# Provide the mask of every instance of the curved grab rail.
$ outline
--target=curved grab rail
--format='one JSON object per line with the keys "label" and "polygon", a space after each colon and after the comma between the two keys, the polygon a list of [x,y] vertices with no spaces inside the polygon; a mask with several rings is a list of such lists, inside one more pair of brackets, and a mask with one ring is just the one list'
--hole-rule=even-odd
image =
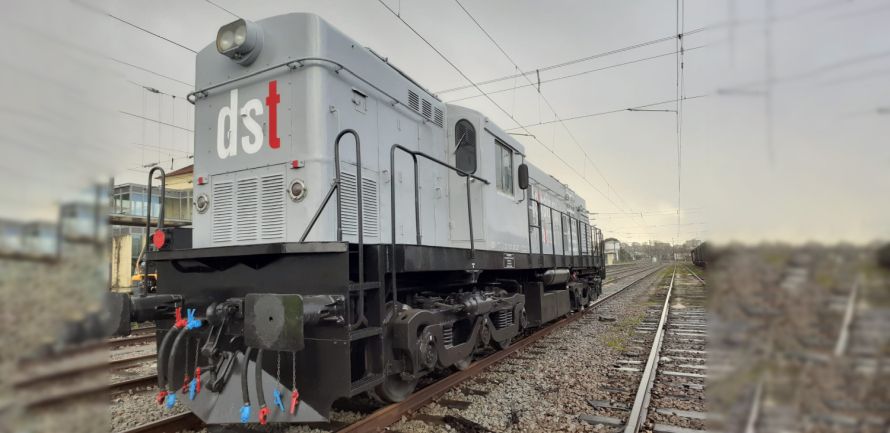
{"label": "curved grab rail", "polygon": [[363,324],[367,324],[367,319],[364,313],[364,249],[363,226],[363,215],[362,164],[360,146],[360,139],[358,133],[352,129],[344,129],[336,136],[334,149],[335,167],[335,181],[337,196],[336,208],[337,218],[337,242],[342,242],[342,183],[340,168],[340,147],[341,139],[347,134],[353,135],[355,142],[356,172],[356,182],[358,241],[358,272],[359,288],[358,317],[356,322],[349,325],[349,329],[354,329]]}
{"label": "curved grab rail", "polygon": [[[315,62],[326,63],[334,67],[334,73],[345,71],[369,87],[391,99],[392,104],[402,106],[425,122],[430,120],[418,113],[397,98],[337,61],[322,57],[304,57],[298,59],[290,60],[258,70],[248,74],[221,82],[189,93],[186,98],[190,103],[195,104],[197,99],[209,96],[210,91],[226,86],[245,79],[254,77],[270,71],[284,67],[293,70],[306,66],[303,62]],[[439,100],[439,98],[428,91],[418,86],[418,88],[425,92],[434,99]]]}
{"label": "curved grab rail", "polygon": [[393,314],[395,314],[397,299],[396,239],[396,205],[395,182],[395,156],[396,150],[401,150],[412,157],[414,168],[414,190],[416,237],[416,243],[420,246],[422,237],[420,228],[419,205],[418,174],[418,156],[456,172],[461,175],[466,177],[467,199],[471,259],[475,259],[475,251],[473,227],[470,183],[471,179],[480,181],[487,185],[491,182],[472,174],[464,171],[422,152],[409,149],[399,144],[392,144],[390,152],[390,192],[391,196],[390,205],[391,240],[391,271],[393,298]]}
{"label": "curved grab rail", "polygon": [[[157,230],[163,229],[164,217],[164,201],[166,196],[165,192],[166,176],[165,172],[161,166],[155,166],[149,170],[148,176],[147,189],[146,225],[145,228],[145,244],[144,251],[148,252],[150,247],[151,239],[150,233],[151,225],[152,193],[152,184],[153,176],[156,171],[160,171],[160,180],[161,182],[160,189],[159,212],[157,226]],[[147,293],[148,273],[147,258],[146,262],[143,266],[143,280],[142,278],[143,295]]]}

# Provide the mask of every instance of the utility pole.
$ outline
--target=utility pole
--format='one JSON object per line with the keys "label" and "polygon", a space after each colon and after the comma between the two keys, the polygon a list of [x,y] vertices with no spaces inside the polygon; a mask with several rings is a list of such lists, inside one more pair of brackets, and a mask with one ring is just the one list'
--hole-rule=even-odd
{"label": "utility pole", "polygon": [[774,169],[775,161],[773,138],[773,82],[774,76],[773,66],[772,29],[774,17],[773,10],[773,0],[765,0],[765,20],[764,31],[765,57],[764,61],[765,73],[765,130],[767,150],[770,166]]}

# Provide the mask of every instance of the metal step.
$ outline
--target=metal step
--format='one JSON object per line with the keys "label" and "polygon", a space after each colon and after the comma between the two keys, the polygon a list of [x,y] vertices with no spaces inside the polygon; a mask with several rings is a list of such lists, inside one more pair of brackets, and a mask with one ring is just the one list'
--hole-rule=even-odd
{"label": "metal step", "polygon": [[370,282],[365,282],[361,285],[357,283],[349,283],[348,286],[349,291],[352,292],[358,291],[363,288],[365,290],[377,289],[380,287],[380,283],[376,281]]}
{"label": "metal step", "polygon": [[369,375],[357,381],[351,383],[349,397],[352,397],[362,393],[370,390],[384,381],[384,376],[381,374],[372,374],[374,375]]}
{"label": "metal step", "polygon": [[374,336],[382,335],[382,327],[367,327],[349,333],[349,337],[350,341],[355,341],[367,338]]}

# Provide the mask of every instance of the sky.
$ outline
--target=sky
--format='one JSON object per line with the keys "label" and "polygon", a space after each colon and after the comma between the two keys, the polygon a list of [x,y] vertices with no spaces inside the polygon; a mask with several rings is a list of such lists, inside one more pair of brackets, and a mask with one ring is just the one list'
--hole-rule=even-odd
{"label": "sky", "polygon": [[[11,43],[1,60],[0,143],[5,156],[0,162],[0,218],[54,218],[54,205],[73,196],[89,182],[145,183],[148,167],[156,163],[169,170],[191,164],[193,109],[185,99],[194,81],[194,53],[213,41],[219,27],[239,17],[254,20],[289,12],[315,12],[356,40],[380,53],[446,102],[454,101],[483,112],[504,129],[534,136],[515,136],[526,145],[528,158],[581,194],[606,236],[632,242],[708,239],[716,241],[861,242],[890,238],[890,142],[890,44],[885,24],[890,16],[889,0],[638,0],[612,1],[405,0],[249,1],[222,0],[90,1],[9,1],[0,20],[0,36]],[[532,83],[541,78],[540,94],[524,77],[479,86],[497,103],[497,107],[474,88],[446,91],[471,84],[399,19],[411,26],[475,83],[529,71]],[[683,73],[678,75],[678,26],[683,33]],[[648,105],[677,99],[678,92],[688,100]],[[552,66],[591,57],[564,67]],[[498,43],[499,49],[469,15]]]}

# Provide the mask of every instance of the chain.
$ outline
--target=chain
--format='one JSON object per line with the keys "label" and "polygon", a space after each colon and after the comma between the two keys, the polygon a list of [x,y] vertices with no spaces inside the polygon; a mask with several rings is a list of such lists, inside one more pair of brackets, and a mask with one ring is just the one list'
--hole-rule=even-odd
{"label": "chain", "polygon": [[195,366],[196,370],[199,366],[200,352],[200,338],[198,338],[197,340],[196,338],[195,358]]}
{"label": "chain", "polygon": [[277,352],[277,373],[276,378],[279,384],[280,384],[281,380],[281,351]]}
{"label": "chain", "polygon": [[292,352],[292,360],[293,364],[292,371],[292,380],[291,384],[293,390],[296,390],[296,352]]}
{"label": "chain", "polygon": [[185,369],[186,375],[188,375],[189,369],[189,354],[190,342],[191,340],[187,338],[185,343],[186,347],[185,354]]}

